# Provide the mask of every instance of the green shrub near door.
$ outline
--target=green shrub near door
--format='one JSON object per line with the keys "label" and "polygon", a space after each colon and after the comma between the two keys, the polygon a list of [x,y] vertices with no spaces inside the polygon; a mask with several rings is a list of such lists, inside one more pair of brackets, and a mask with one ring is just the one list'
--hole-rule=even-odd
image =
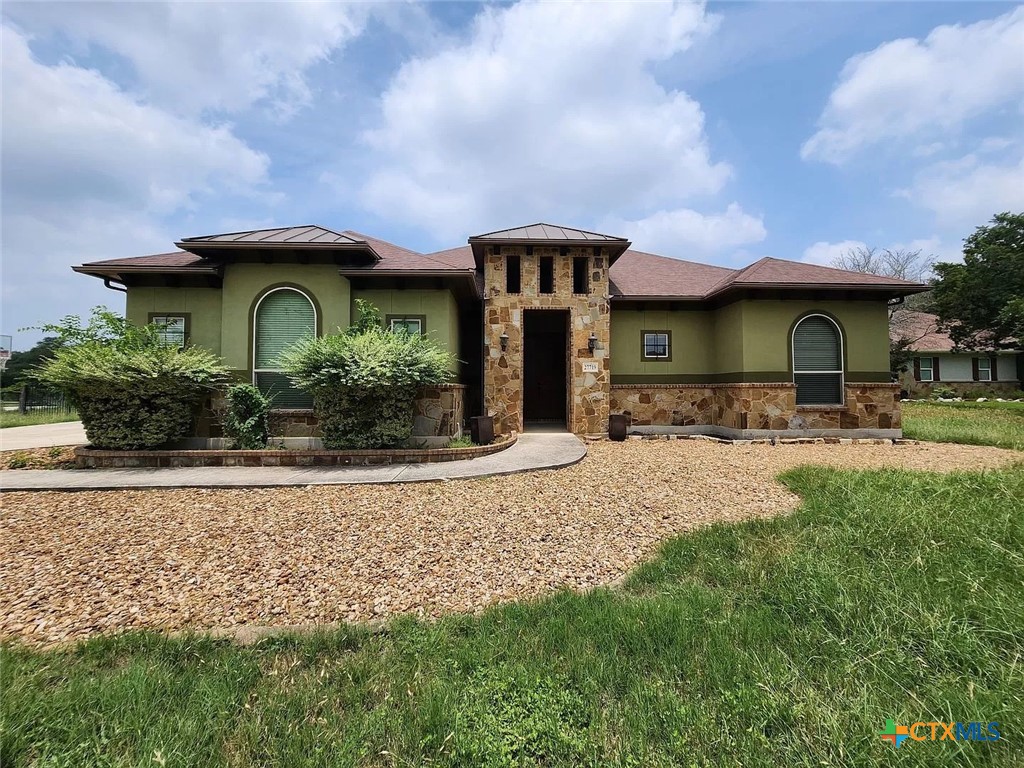
{"label": "green shrub near door", "polygon": [[59,337],[57,348],[34,372],[34,377],[43,384],[60,391],[74,404],[81,418],[90,443],[99,448],[121,450],[154,448],[189,436],[196,407],[207,394],[225,380],[226,370],[217,356],[202,348],[169,346],[161,336],[159,325],[136,326],[119,316],[102,308],[96,308],[88,325],[83,327],[78,316],[69,316],[57,325],[44,326],[41,330]]}
{"label": "green shrub near door", "polygon": [[345,332],[300,341],[281,356],[281,364],[297,387],[311,394],[325,447],[332,449],[375,449],[401,446],[411,437],[414,419],[414,401],[421,386],[441,384],[451,379],[452,356],[436,342],[417,333],[385,330],[381,325],[379,312],[369,302],[357,301],[358,321]]}

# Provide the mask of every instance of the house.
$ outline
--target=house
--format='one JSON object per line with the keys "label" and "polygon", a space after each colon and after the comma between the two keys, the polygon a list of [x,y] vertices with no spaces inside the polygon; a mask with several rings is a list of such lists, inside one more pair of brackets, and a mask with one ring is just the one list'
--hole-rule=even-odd
{"label": "house", "polygon": [[1022,388],[1021,379],[1024,374],[1024,355],[1014,350],[986,351],[957,350],[949,334],[939,330],[937,316],[919,311],[903,312],[890,331],[893,341],[903,338],[909,341],[909,350],[914,353],[912,363],[900,377],[901,387],[912,397],[929,397],[936,388],[950,390],[958,395],[985,396],[998,396],[1019,392]]}
{"label": "house", "polygon": [[[307,397],[293,389],[276,362],[279,352],[306,333],[326,334],[351,324],[357,298],[378,306],[387,325],[430,334],[457,356],[456,383],[418,411],[418,420],[461,423],[463,415],[492,414],[499,431],[521,430],[532,423],[560,426],[578,434],[605,434],[610,413],[628,413],[634,431],[714,434],[731,437],[790,436],[900,436],[898,389],[890,380],[887,304],[926,287],[895,279],[770,258],[737,270],[634,251],[627,239],[566,227],[538,224],[472,236],[464,246],[423,254],[367,235],[310,225],[184,238],[175,252],[87,263],[73,268],[127,294],[127,317],[134,322],[163,322],[169,342],[199,344],[221,355],[237,375],[272,393],[277,406],[300,427],[310,424]],[[426,422],[415,434],[432,434]]]}

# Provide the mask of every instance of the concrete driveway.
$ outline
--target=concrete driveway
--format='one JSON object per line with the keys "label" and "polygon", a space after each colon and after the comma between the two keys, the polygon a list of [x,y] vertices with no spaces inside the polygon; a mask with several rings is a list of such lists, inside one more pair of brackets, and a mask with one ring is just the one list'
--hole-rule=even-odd
{"label": "concrete driveway", "polygon": [[78,421],[0,429],[0,451],[21,450],[54,446],[77,445],[88,443],[82,423]]}

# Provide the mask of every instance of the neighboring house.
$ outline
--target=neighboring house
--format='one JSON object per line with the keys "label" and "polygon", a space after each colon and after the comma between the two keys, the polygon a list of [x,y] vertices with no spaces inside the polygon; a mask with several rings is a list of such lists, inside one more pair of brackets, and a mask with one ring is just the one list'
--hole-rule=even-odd
{"label": "neighboring house", "polygon": [[937,316],[925,312],[904,311],[890,330],[893,341],[903,338],[910,341],[910,349],[914,354],[911,365],[900,376],[901,387],[912,397],[928,397],[936,387],[951,390],[960,395],[1002,395],[1016,392],[1022,389],[1021,381],[1024,356],[1016,350],[984,351],[957,350],[949,335],[939,330]]}
{"label": "neighboring house", "polygon": [[[127,317],[136,322],[166,323],[168,342],[199,344],[221,355],[237,375],[272,393],[279,408],[307,409],[308,398],[292,389],[276,362],[280,351],[304,335],[331,333],[352,323],[356,298],[375,303],[388,326],[430,334],[458,357],[456,375],[466,415],[492,414],[500,431],[520,430],[532,422],[559,425],[581,435],[606,433],[610,413],[628,413],[636,431],[709,433],[735,437],[828,435],[897,437],[901,432],[897,388],[889,379],[887,303],[924,289],[924,285],[767,257],[738,271],[634,251],[626,239],[564,227],[539,224],[469,237],[468,245],[425,255],[366,235],[307,225],[182,239],[172,253],[95,262],[73,268],[127,294]],[[463,419],[458,409],[445,418]]]}

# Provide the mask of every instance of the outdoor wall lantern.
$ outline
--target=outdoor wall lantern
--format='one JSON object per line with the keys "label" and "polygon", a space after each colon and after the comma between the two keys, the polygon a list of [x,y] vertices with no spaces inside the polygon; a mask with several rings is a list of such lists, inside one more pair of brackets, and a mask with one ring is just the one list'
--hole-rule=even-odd
{"label": "outdoor wall lantern", "polygon": [[598,340],[594,332],[592,331],[588,339],[588,347],[590,352],[594,352],[597,346]]}
{"label": "outdoor wall lantern", "polygon": [[510,337],[504,331],[499,338],[501,350],[503,352],[507,351],[508,342]]}

